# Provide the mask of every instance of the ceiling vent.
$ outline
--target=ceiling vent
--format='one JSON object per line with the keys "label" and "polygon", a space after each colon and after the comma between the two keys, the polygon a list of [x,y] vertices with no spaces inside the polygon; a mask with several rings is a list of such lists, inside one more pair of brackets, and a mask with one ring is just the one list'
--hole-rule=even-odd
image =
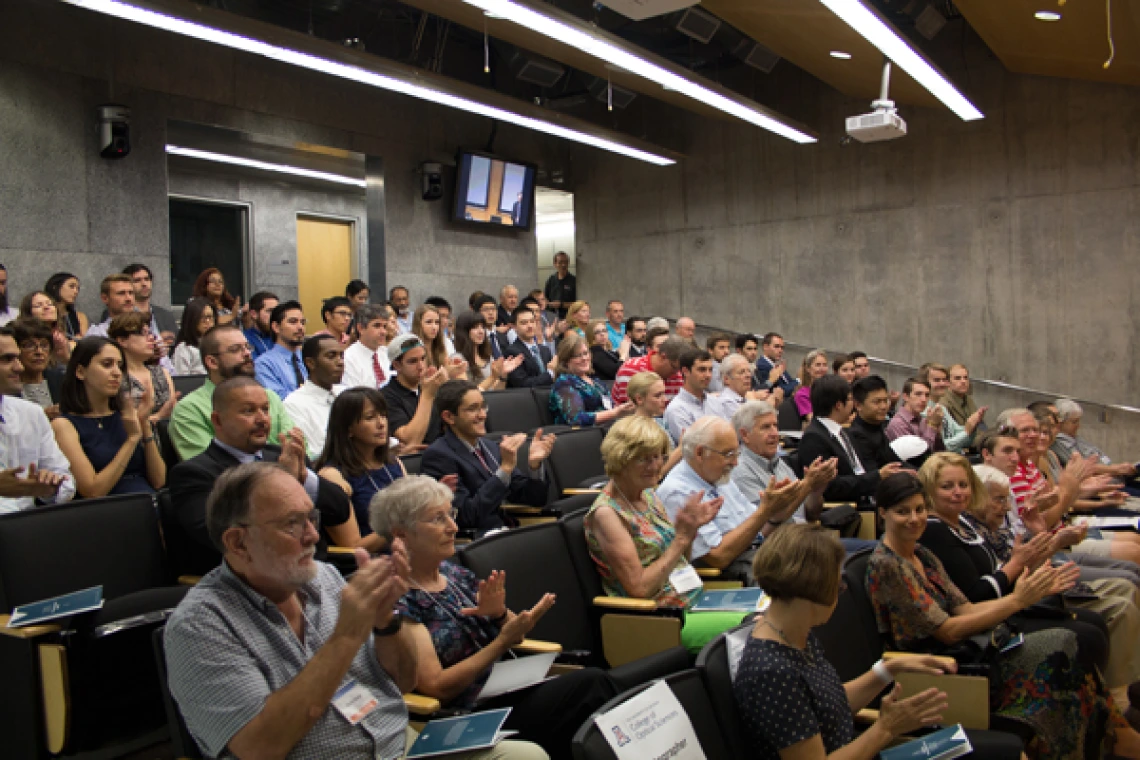
{"label": "ceiling vent", "polygon": [[[630,105],[637,96],[637,93],[616,85],[612,85],[612,104],[614,108],[624,109]],[[607,92],[609,81],[599,78],[594,78],[588,88],[591,95],[596,99],[603,103],[607,103],[609,99]]]}
{"label": "ceiling vent", "polygon": [[554,86],[562,77],[565,73],[564,67],[552,61],[523,53],[516,50],[509,60],[510,69],[518,79],[546,88]]}
{"label": "ceiling vent", "polygon": [[676,26],[677,30],[707,45],[712,39],[721,25],[721,21],[713,15],[696,8],[688,8],[682,14]]}
{"label": "ceiling vent", "polygon": [[773,69],[780,59],[778,55],[759,43],[748,39],[743,39],[733,50],[733,55],[748,65],[766,73],[771,73]]}
{"label": "ceiling vent", "polygon": [[698,0],[600,0],[601,4],[633,20],[639,21],[677,11],[697,4]]}

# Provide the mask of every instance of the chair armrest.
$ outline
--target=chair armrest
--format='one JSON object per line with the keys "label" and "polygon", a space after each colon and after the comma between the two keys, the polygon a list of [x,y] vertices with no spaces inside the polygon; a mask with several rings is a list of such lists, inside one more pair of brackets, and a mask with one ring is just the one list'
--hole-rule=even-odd
{"label": "chair armrest", "polygon": [[514,514],[524,514],[539,515],[543,513],[544,508],[518,504],[504,503],[500,506],[505,511]]}
{"label": "chair armrest", "polygon": [[854,717],[854,721],[859,724],[868,725],[872,724],[878,720],[881,711],[875,709],[865,708],[858,711]]}
{"label": "chair armrest", "polygon": [[598,494],[602,492],[602,489],[578,488],[566,488],[561,492],[565,496],[591,494]]}
{"label": "chair armrest", "polygon": [[196,586],[200,581],[203,576],[191,575],[180,575],[177,580],[178,584],[184,586]]}
{"label": "chair armrest", "polygon": [[830,509],[838,507],[847,506],[857,507],[857,505],[851,502],[841,501],[835,502],[823,502],[823,509]]}
{"label": "chair armrest", "polygon": [[719,578],[722,574],[722,570],[714,567],[696,567],[697,572],[699,577],[704,578]]}
{"label": "chair armrest", "polygon": [[22,639],[31,639],[59,632],[63,629],[59,624],[47,623],[16,628],[10,628],[8,625],[10,618],[10,614],[0,615],[0,635]]}
{"label": "chair armrest", "polygon": [[439,711],[442,706],[439,700],[415,693],[403,694],[404,703],[409,713],[413,715],[424,716],[429,716]]}
{"label": "chair armrest", "polygon": [[[903,658],[909,658],[917,656],[913,653],[903,652],[887,651],[882,654],[883,661],[888,661]],[[945,666],[956,665],[956,661],[953,657],[944,656],[922,655],[922,656],[936,660],[940,664]]]}
{"label": "chair armrest", "polygon": [[562,652],[562,645],[558,643],[540,640],[529,639],[525,639],[519,644],[512,647],[513,651],[532,654],[553,653],[558,654]]}
{"label": "chair armrest", "polygon": [[622,611],[632,611],[645,612],[657,610],[658,606],[656,600],[652,600],[623,597],[600,596],[595,598],[591,601],[595,606]]}
{"label": "chair armrest", "polygon": [[328,555],[351,556],[355,554],[355,547],[346,547],[330,545],[326,547]]}

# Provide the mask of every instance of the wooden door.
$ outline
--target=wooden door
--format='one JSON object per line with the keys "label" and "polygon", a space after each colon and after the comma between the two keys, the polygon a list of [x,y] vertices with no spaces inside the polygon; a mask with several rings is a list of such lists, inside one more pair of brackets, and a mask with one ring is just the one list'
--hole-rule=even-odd
{"label": "wooden door", "polygon": [[307,321],[307,335],[323,330],[324,324],[321,318],[321,307],[324,300],[334,296],[343,296],[348,282],[354,278],[353,267],[353,227],[352,223],[301,217],[297,218],[297,247],[298,293]]}

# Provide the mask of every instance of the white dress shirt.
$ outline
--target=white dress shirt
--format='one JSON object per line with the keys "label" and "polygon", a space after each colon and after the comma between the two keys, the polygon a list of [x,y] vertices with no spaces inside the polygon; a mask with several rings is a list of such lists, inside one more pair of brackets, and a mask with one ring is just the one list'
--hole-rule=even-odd
{"label": "white dress shirt", "polygon": [[[0,398],[0,469],[10,469],[35,464],[38,469],[52,471],[66,476],[55,496],[43,500],[48,503],[59,503],[71,500],[75,493],[75,483],[70,471],[70,464],[58,446],[46,415],[41,407],[25,400],[9,396]],[[13,512],[35,507],[35,500],[31,497],[0,497],[0,513]]]}
{"label": "white dress shirt", "polygon": [[379,347],[377,351],[373,351],[358,340],[346,348],[344,354],[344,362],[345,366],[342,381],[343,387],[351,387],[364,386],[374,388],[380,388],[388,383],[378,384],[373,367],[373,355],[378,356],[380,364],[385,373],[386,381],[391,381],[392,371],[385,346]]}
{"label": "white dress shirt", "polygon": [[344,389],[343,385],[334,386],[331,392],[308,380],[282,402],[290,417],[305,436],[307,453],[311,461],[316,461],[324,449],[330,412],[336,397]]}

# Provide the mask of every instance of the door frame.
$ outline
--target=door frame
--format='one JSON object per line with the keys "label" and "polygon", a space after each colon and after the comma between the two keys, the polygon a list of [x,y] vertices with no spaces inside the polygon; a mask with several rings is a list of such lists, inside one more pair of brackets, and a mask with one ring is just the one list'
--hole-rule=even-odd
{"label": "door frame", "polygon": [[[248,298],[252,287],[253,265],[251,252],[256,250],[252,223],[253,203],[246,201],[238,201],[178,193],[168,193],[168,204],[170,199],[210,205],[241,208],[244,213],[240,214],[241,221],[243,292],[241,293],[242,303],[248,303]],[[172,304],[177,312],[177,316],[181,319],[181,309],[185,306]]]}

